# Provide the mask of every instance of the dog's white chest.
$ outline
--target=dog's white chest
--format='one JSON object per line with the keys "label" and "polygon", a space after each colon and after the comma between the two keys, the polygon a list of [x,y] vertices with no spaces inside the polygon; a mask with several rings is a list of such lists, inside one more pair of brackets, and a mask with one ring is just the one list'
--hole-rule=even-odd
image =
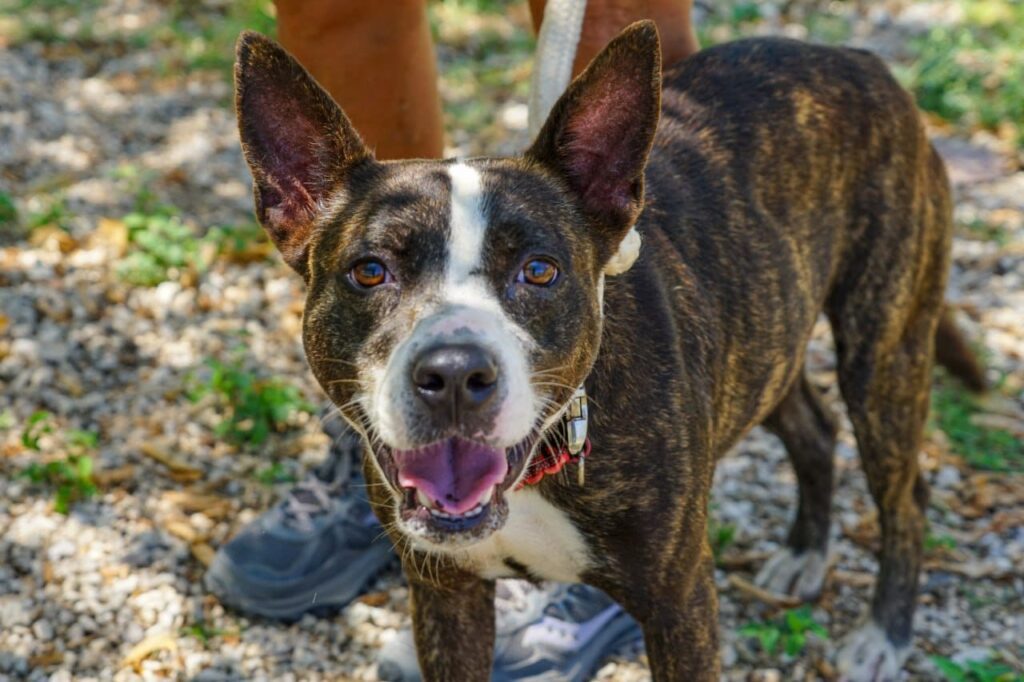
{"label": "dog's white chest", "polygon": [[581,574],[591,565],[590,554],[583,537],[565,514],[546,500],[534,489],[527,488],[506,493],[509,515],[505,526],[482,542],[458,553],[455,559],[461,566],[485,578],[512,577],[516,574],[505,561],[510,560],[526,567],[535,577],[563,582],[578,582]]}

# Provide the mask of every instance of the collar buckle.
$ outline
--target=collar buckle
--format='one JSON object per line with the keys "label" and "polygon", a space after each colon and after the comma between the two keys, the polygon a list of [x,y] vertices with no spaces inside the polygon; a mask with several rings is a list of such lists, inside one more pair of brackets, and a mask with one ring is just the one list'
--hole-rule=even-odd
{"label": "collar buckle", "polygon": [[563,418],[565,427],[565,435],[566,447],[570,455],[576,456],[583,448],[587,438],[588,422],[588,403],[585,389],[581,386],[573,395],[569,402],[567,410]]}

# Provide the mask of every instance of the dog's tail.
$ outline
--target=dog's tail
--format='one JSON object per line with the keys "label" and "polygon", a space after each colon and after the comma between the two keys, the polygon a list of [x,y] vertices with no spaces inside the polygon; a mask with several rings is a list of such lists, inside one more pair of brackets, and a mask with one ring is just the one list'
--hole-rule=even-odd
{"label": "dog's tail", "polygon": [[988,389],[988,384],[983,367],[979,361],[977,355],[968,343],[954,320],[948,304],[943,310],[936,332],[935,343],[935,360],[969,389],[980,394]]}

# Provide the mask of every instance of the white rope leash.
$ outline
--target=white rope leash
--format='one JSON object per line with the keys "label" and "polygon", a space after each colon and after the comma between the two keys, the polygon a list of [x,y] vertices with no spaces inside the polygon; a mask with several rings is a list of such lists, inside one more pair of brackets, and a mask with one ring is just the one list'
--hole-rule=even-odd
{"label": "white rope leash", "polygon": [[[572,69],[581,33],[587,0],[548,0],[539,33],[532,76],[528,109],[528,129],[531,140],[535,139],[554,105],[572,80]],[[605,266],[604,273],[610,277],[628,271],[639,255],[642,240],[634,225],[624,237],[617,251]]]}
{"label": "white rope leash", "polygon": [[582,29],[587,0],[547,0],[539,33],[531,82],[528,110],[528,128],[531,139],[535,138],[555,103],[570,83],[572,76],[572,69]]}

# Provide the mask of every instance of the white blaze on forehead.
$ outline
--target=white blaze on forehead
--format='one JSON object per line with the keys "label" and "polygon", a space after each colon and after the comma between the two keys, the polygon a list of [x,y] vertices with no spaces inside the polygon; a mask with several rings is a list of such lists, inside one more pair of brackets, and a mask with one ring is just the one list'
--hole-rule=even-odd
{"label": "white blaze on forehead", "polygon": [[446,260],[436,302],[425,306],[406,337],[395,346],[380,379],[372,382],[371,419],[382,440],[392,447],[407,448],[416,446],[408,425],[417,422],[417,399],[409,385],[409,368],[422,349],[445,343],[475,343],[491,351],[499,363],[502,380],[492,431],[478,437],[506,448],[522,441],[534,426],[541,404],[533,390],[527,352],[534,344],[527,332],[508,317],[492,284],[483,272],[483,257],[488,221],[484,213],[484,190],[480,171],[460,161],[447,166],[451,184],[450,210]]}
{"label": "white blaze on forehead", "polygon": [[465,283],[481,265],[484,240],[487,226],[484,214],[482,197],[483,193],[481,175],[477,170],[463,163],[457,163],[447,168],[451,181],[451,203],[449,249],[446,273],[446,288],[451,289]]}

